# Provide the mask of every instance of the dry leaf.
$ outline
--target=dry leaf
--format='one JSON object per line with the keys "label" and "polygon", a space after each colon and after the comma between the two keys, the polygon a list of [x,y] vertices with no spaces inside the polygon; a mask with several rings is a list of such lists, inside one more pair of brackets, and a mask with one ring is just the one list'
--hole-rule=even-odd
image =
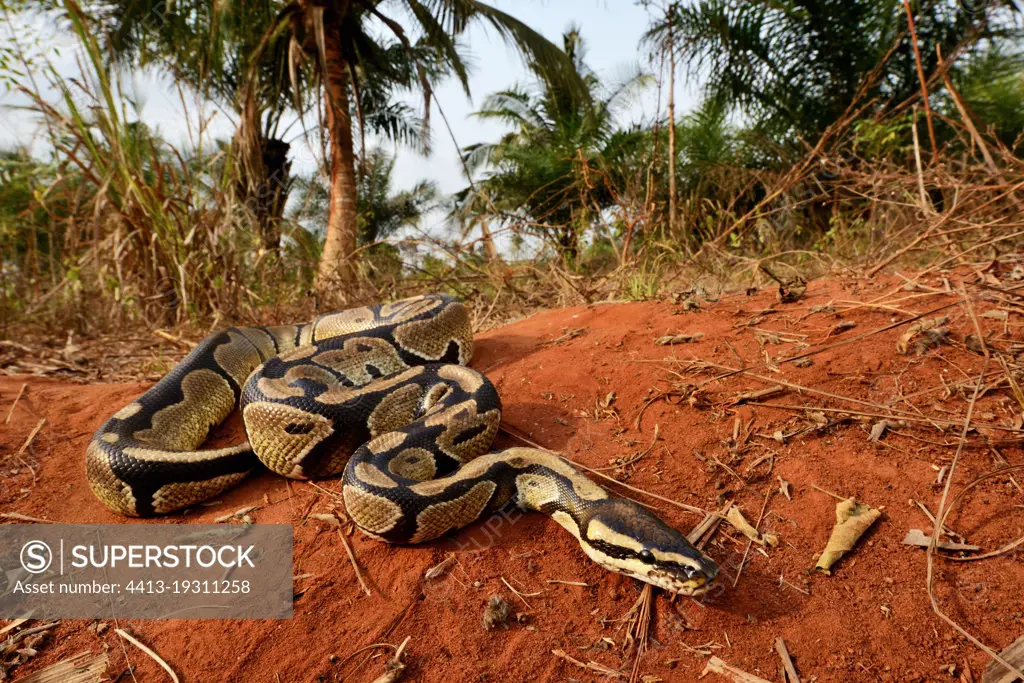
{"label": "dry leaf", "polygon": [[872,442],[878,442],[883,438],[887,430],[896,425],[892,422],[883,419],[874,424],[871,429],[868,440]]}
{"label": "dry leaf", "polygon": [[729,510],[726,515],[726,519],[739,531],[750,540],[763,546],[777,547],[778,543],[778,537],[773,534],[762,534],[745,519],[738,507],[734,505]]}
{"label": "dry leaf", "polygon": [[856,323],[852,321],[844,321],[835,324],[831,327],[826,335],[826,338],[832,337],[845,331],[857,327]]}
{"label": "dry leaf", "polygon": [[325,522],[330,526],[334,528],[340,528],[341,524],[338,518],[334,514],[326,513],[314,513],[309,515],[310,518]]}
{"label": "dry leaf", "polygon": [[782,478],[781,476],[777,476],[778,480],[780,484],[779,488],[779,492],[783,494],[788,500],[792,501],[790,490],[790,483]]}
{"label": "dry leaf", "polygon": [[995,310],[991,310],[983,313],[981,317],[1004,321],[1008,320],[1009,315],[1006,310],[997,309]]}
{"label": "dry leaf", "polygon": [[947,329],[944,334],[940,334],[948,323],[950,319],[946,316],[942,316],[937,318],[919,321],[910,326],[904,334],[897,340],[896,348],[899,353],[905,355],[909,352],[910,346],[910,342],[923,333],[928,332],[933,332],[933,337],[937,334],[939,339],[949,333]]}
{"label": "dry leaf", "polygon": [[693,343],[701,341],[704,336],[704,332],[698,332],[691,334],[683,334],[667,335],[656,339],[655,342],[658,345],[670,345],[686,343]]}
{"label": "dry leaf", "polygon": [[806,292],[807,284],[805,280],[798,275],[795,279],[784,285],[780,284],[778,289],[777,296],[780,303],[791,303],[800,300]]}
{"label": "dry leaf", "polygon": [[783,343],[782,339],[778,334],[763,330],[755,330],[754,337],[758,344],[762,346],[769,344],[775,345],[779,345]]}
{"label": "dry leaf", "polygon": [[[905,545],[928,548],[931,542],[931,537],[925,534],[922,530],[916,529],[910,529],[902,542]],[[944,550],[968,552],[981,550],[979,546],[952,542],[938,541],[937,547]]]}
{"label": "dry leaf", "polygon": [[829,540],[816,565],[816,569],[821,570],[828,574],[833,565],[842,557],[851,550],[864,533],[881,515],[881,510],[872,509],[868,505],[856,502],[854,497],[840,502],[836,506],[836,514],[837,522],[832,531]]}

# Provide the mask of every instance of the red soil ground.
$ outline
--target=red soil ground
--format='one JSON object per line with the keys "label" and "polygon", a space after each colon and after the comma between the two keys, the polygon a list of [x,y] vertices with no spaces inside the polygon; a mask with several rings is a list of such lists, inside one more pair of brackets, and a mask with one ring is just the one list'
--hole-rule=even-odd
{"label": "red soil ground", "polygon": [[[705,550],[723,565],[722,591],[706,602],[655,595],[649,647],[639,669],[652,680],[697,680],[710,654],[765,679],[781,681],[773,642],[783,637],[804,681],[979,681],[988,658],[933,614],[925,588],[926,551],[900,543],[910,527],[930,532],[931,524],[914,500],[935,511],[942,492],[936,476],[950,465],[984,357],[967,349],[963,340],[976,329],[968,308],[960,303],[925,318],[949,315],[947,344],[904,356],[896,348],[907,325],[814,355],[809,368],[786,364],[752,370],[770,382],[739,375],[707,384],[693,399],[654,400],[635,424],[642,406],[658,392],[708,379],[715,370],[695,373],[690,358],[747,368],[801,353],[800,340],[814,350],[960,300],[958,279],[930,276],[908,290],[896,279],[813,282],[796,303],[778,303],[773,290],[703,302],[698,312],[670,302],[598,305],[546,312],[480,335],[473,365],[491,377],[503,397],[505,423],[536,442],[660,496],[712,511],[733,499],[748,519],[781,538],[778,548],[750,549],[741,573],[736,571],[749,545],[739,532],[724,523]],[[188,681],[370,681],[382,673],[384,657],[344,659],[370,643],[410,641],[406,649],[409,681],[598,680],[598,676],[552,655],[552,650],[628,672],[631,666],[619,621],[638,597],[641,584],[591,564],[568,533],[540,514],[475,526],[445,540],[416,547],[390,547],[356,533],[350,539],[374,594],[363,595],[337,535],[310,514],[344,510],[339,500],[318,487],[265,474],[254,475],[213,507],[143,523],[203,523],[252,504],[256,523],[294,523],[296,576],[295,617],[288,621],[122,622]],[[90,435],[113,411],[147,388],[148,384],[79,385],[42,377],[0,377],[0,417],[5,416],[24,381],[29,384],[8,425],[0,425],[0,510],[61,522],[141,523],[112,515],[91,493],[84,477],[83,454]],[[975,563],[936,559],[936,593],[943,610],[987,644],[1001,650],[1024,632],[1024,568],[1019,552]],[[995,357],[989,364],[988,387],[973,409],[973,428],[954,475],[953,491],[997,466],[997,452],[1013,465],[1024,463],[1019,442],[1021,413]],[[1024,534],[1024,495],[1005,475],[982,484],[950,518],[949,526],[985,550],[995,549]],[[111,677],[159,682],[168,678],[151,660],[93,622],[64,620],[35,659],[13,671],[16,678],[85,650],[109,650]],[[732,403],[740,393],[767,388],[776,380],[835,395],[793,390],[762,402],[881,413],[880,405],[948,421],[946,430],[908,420],[875,443],[868,439],[875,418],[856,418],[821,429],[806,412]],[[835,522],[835,500],[819,488],[884,508],[884,515],[829,577],[811,570]],[[973,310],[989,344],[1012,365],[1024,320],[1007,295],[976,285],[977,274],[965,274]],[[490,595],[501,595],[524,617],[504,630],[484,631],[480,618]],[[653,505],[670,524],[689,531],[702,516],[631,493]],[[42,417],[47,421],[26,454],[35,476],[13,456]],[[703,332],[699,342],[661,347],[653,341],[664,334]],[[443,578],[425,582],[424,574],[452,553],[457,562]],[[628,459],[650,447],[657,425],[659,438],[641,459],[616,471],[614,459]],[[230,421],[217,440],[238,439],[240,425]],[[792,500],[779,493],[779,477],[789,483]],[[989,284],[1014,288],[987,273]],[[515,597],[502,578],[525,595]]]}

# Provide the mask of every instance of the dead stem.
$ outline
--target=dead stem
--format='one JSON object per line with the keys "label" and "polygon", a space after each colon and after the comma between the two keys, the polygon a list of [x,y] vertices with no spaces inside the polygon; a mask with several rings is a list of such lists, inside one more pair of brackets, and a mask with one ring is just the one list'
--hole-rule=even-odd
{"label": "dead stem", "polygon": [[[934,591],[934,560],[940,534],[936,531],[931,538],[931,542],[926,550],[926,589],[933,611],[944,621],[993,659],[1003,666],[1010,672],[1024,678],[1024,673],[1012,665],[945,614],[941,609]],[[936,530],[944,528],[950,509],[946,505],[954,476],[964,446],[976,403],[984,383],[984,378],[990,359],[986,357],[965,417],[958,447],[952,460],[936,516],[938,520]]]}
{"label": "dead stem", "polygon": [[356,577],[364,592],[367,596],[371,596],[372,592],[364,579],[353,550],[348,540],[341,529],[337,529],[337,533],[345,549],[351,564],[352,564]]}

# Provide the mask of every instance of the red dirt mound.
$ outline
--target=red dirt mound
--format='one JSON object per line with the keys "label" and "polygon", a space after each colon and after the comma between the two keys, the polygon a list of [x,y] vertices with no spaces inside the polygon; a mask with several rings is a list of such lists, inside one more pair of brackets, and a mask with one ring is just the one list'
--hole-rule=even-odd
{"label": "red dirt mound", "polygon": [[[984,273],[980,284],[967,285],[971,305],[939,276],[907,288],[893,280],[814,281],[797,301],[780,304],[774,291],[729,296],[717,302],[677,297],[678,302],[613,304],[550,311],[481,335],[473,365],[492,378],[502,395],[508,429],[648,493],[711,511],[735,501],[750,522],[780,537],[778,547],[760,548],[724,522],[705,549],[723,565],[722,589],[705,601],[657,595],[640,672],[650,680],[696,680],[711,655],[762,678],[781,681],[774,641],[782,636],[804,681],[979,681],[988,658],[933,614],[925,588],[926,551],[901,544],[911,527],[931,533],[931,523],[916,501],[936,511],[982,367],[988,368],[950,494],[1003,461],[1021,465],[1021,408],[1005,378],[1016,376],[1022,316],[1013,286]],[[296,616],[289,621],[122,622],[188,681],[371,681],[383,672],[385,649],[347,656],[372,643],[407,643],[409,680],[595,680],[602,676],[551,654],[554,650],[628,674],[632,664],[621,619],[639,595],[640,583],[596,567],[561,528],[540,514],[497,517],[445,540],[416,547],[390,547],[356,533],[350,539],[373,595],[363,594],[337,534],[310,514],[343,511],[333,480],[311,485],[260,473],[222,498],[219,505],[142,523],[205,523],[249,505],[255,522],[295,525]],[[27,387],[0,433],[0,510],[58,522],[141,523],[116,517],[92,496],[84,477],[83,454],[90,435],[110,414],[146,388],[148,384],[74,385],[46,378],[0,377],[0,415],[5,417],[24,382]],[[936,595],[943,610],[990,646],[1000,650],[1024,632],[1024,566],[1014,552],[967,564],[936,557]],[[1020,474],[989,479],[964,500],[947,522],[951,529],[988,552],[1024,534]],[[156,663],[96,623],[64,620],[37,657],[13,671],[18,677],[85,650],[109,650],[111,678],[166,681]],[[829,576],[811,571],[836,519],[831,492],[883,509],[883,516]],[[672,525],[689,531],[702,517],[668,502],[610,486],[653,506]],[[480,618],[492,594],[510,601],[514,616],[506,629],[484,630]],[[946,305],[920,319],[938,323],[909,337],[913,323],[858,337]],[[695,342],[658,346],[659,337],[699,334]],[[217,441],[237,440],[241,427],[230,420]],[[445,574],[428,582],[424,575],[451,555]],[[43,428],[24,453],[17,452],[43,417]],[[869,438],[885,415],[890,422],[879,440]],[[713,377],[742,366],[750,371],[710,382]],[[782,361],[826,346],[806,361]]]}

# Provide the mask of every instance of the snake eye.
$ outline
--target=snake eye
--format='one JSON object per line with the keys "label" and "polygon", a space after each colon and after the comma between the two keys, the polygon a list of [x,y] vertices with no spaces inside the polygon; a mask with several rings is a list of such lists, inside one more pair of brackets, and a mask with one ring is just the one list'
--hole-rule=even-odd
{"label": "snake eye", "polygon": [[639,558],[644,562],[651,564],[655,564],[655,559],[652,553],[649,550],[645,549],[639,553]]}

